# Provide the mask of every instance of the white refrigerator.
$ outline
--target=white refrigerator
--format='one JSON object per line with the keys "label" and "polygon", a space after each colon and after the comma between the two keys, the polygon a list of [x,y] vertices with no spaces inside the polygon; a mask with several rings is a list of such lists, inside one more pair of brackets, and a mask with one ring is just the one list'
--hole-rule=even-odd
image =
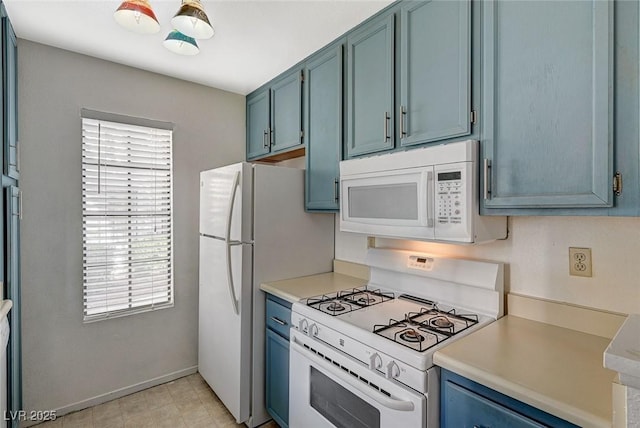
{"label": "white refrigerator", "polygon": [[198,360],[199,372],[238,422],[253,428],[271,419],[265,408],[265,296],[259,287],[261,283],[331,271],[334,252],[334,215],[308,213],[304,211],[304,170],[248,163],[244,162],[200,173],[199,328],[199,343]]}

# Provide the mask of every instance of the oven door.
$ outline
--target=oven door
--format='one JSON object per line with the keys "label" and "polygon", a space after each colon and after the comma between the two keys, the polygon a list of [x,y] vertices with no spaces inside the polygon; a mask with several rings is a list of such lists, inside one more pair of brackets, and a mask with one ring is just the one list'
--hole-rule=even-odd
{"label": "oven door", "polygon": [[389,428],[393,427],[420,428],[426,426],[426,396],[385,378],[382,374],[370,370],[355,360],[319,341],[306,336],[292,328],[290,343],[290,405],[289,424],[291,428]]}

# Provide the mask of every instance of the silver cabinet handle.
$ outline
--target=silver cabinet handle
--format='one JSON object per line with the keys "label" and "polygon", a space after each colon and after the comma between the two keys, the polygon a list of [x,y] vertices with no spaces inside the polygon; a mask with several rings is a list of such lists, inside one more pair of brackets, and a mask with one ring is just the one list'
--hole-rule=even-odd
{"label": "silver cabinet handle", "polygon": [[23,207],[22,200],[23,202],[22,194],[22,190],[19,190],[18,193],[18,207],[19,211],[18,215],[18,219],[21,220],[23,219]]}
{"label": "silver cabinet handle", "polygon": [[337,203],[339,200],[339,180],[340,179],[336,178],[334,180],[334,199]]}
{"label": "silver cabinet handle", "polygon": [[490,189],[489,184],[490,176],[489,172],[491,167],[491,162],[489,159],[485,158],[483,167],[484,173],[484,199],[486,200],[490,199],[491,190]]}
{"label": "silver cabinet handle", "polygon": [[287,322],[280,319],[274,316],[273,315],[270,319],[280,325],[285,326],[288,324]]}
{"label": "silver cabinet handle", "polygon": [[267,140],[267,130],[264,130],[263,135],[263,146],[264,148],[268,148],[269,146]]}
{"label": "silver cabinet handle", "polygon": [[389,131],[388,127],[389,127],[390,118],[389,113],[385,111],[384,116],[384,140],[385,142],[390,139]]}
{"label": "silver cabinet handle", "polygon": [[407,132],[405,128],[405,119],[407,114],[405,106],[400,106],[400,112],[399,116],[400,122],[400,133],[401,137],[406,136]]}
{"label": "silver cabinet handle", "polygon": [[268,132],[269,136],[268,141],[269,139],[269,145],[270,147],[275,145],[274,136],[274,129],[270,128],[268,128]]}

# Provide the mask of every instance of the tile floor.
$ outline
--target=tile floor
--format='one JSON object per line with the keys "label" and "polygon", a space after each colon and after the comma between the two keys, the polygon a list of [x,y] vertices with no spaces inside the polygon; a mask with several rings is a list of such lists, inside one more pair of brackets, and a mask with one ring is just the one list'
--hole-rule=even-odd
{"label": "tile floor", "polygon": [[[234,419],[198,373],[158,386],[154,387],[102,404],[63,416],[55,420],[36,425],[36,428],[161,428],[218,428],[245,427],[235,423]],[[260,428],[278,428],[278,425],[271,421]]]}

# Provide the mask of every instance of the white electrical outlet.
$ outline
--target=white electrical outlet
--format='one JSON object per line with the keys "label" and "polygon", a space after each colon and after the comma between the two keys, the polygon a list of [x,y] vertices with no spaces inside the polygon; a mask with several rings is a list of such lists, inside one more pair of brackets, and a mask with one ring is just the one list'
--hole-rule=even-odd
{"label": "white electrical outlet", "polygon": [[585,248],[569,247],[569,273],[573,276],[592,277],[592,267],[591,248]]}

